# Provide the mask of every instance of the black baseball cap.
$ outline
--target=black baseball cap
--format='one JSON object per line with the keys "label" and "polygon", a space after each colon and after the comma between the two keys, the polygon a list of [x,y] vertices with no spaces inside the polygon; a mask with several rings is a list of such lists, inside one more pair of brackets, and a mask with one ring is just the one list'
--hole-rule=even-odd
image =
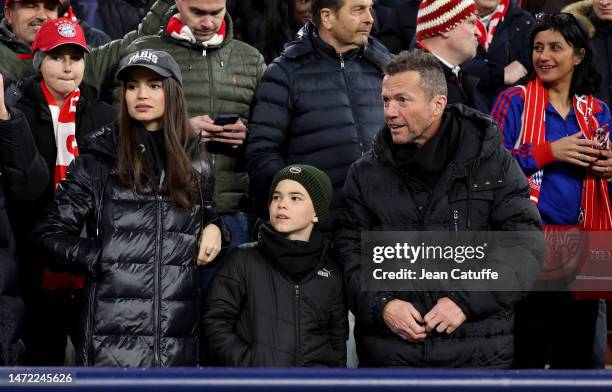
{"label": "black baseball cap", "polygon": [[171,55],[164,51],[159,51],[151,49],[144,49],[131,53],[127,55],[120,61],[118,70],[115,77],[122,82],[126,79],[129,69],[136,67],[141,67],[148,68],[164,78],[173,77],[182,87],[182,77],[180,67]]}

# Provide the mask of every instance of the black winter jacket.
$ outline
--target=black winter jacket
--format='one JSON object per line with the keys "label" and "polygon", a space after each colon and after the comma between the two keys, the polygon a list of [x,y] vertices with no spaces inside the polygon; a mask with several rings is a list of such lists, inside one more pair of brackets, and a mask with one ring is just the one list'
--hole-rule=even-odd
{"label": "black winter jacket", "polygon": [[341,191],[349,165],[370,149],[375,133],[384,123],[381,93],[382,67],[390,58],[389,52],[372,36],[364,48],[353,50],[339,57],[333,48],[317,37],[313,24],[308,23],[303,30],[305,34],[298,40],[287,45],[283,55],[270,64],[261,81],[254,99],[246,150],[247,167],[259,217],[266,217],[269,188],[273,177],[281,169],[290,163],[304,163],[314,165],[328,174],[332,182],[334,193],[330,214],[318,229],[325,231],[329,229],[329,223],[334,221],[335,210],[343,204]]}
{"label": "black winter jacket", "polygon": [[[71,164],[68,174],[59,187],[54,200],[44,217],[32,234],[46,253],[50,269],[75,273],[87,277],[81,330],[82,334],[78,355],[81,362],[88,366],[146,367],[171,366],[194,366],[198,364],[199,350],[199,285],[196,264],[198,238],[204,226],[218,218],[211,208],[212,176],[209,164],[198,155],[194,155],[194,166],[200,173],[200,198],[191,210],[181,210],[165,195],[155,193],[141,194],[121,184],[116,173],[116,131],[114,127],[104,127],[81,147],[81,155]],[[89,238],[78,238],[84,224]]]}
{"label": "black winter jacket", "polygon": [[[523,295],[523,291],[511,292],[425,292],[421,291],[387,292],[362,291],[360,271],[361,232],[365,230],[404,231],[447,231],[454,230],[540,231],[540,216],[530,201],[527,181],[518,165],[501,144],[500,132],[488,117],[462,105],[449,105],[443,114],[449,125],[462,136],[455,156],[440,175],[431,190],[410,173],[399,171],[389,146],[392,142],[388,129],[384,128],[378,135],[374,150],[351,166],[344,189],[344,194],[348,205],[341,221],[341,227],[336,242],[343,263],[350,307],[356,317],[356,340],[361,366],[460,367],[509,367],[513,358],[513,303]],[[423,343],[413,343],[402,340],[390,330],[382,319],[382,309],[391,298],[409,301],[424,316],[443,297],[450,297],[463,311],[468,319],[451,335],[430,333]],[[512,287],[529,287],[536,279],[543,250],[534,239],[533,244],[511,249],[516,255],[516,264],[511,266],[517,280]],[[414,200],[424,200],[428,205],[420,205]],[[533,238],[541,238],[539,232]]]}
{"label": "black winter jacket", "polygon": [[[23,259],[27,267],[24,273],[25,282],[29,288],[38,288],[42,277],[42,268],[40,256],[33,252],[29,236],[32,229],[41,216],[45,208],[53,198],[54,194],[53,175],[55,168],[57,151],[51,113],[42,92],[40,85],[41,77],[34,77],[10,85],[7,89],[6,95],[12,115],[11,121],[0,121],[0,127],[15,132],[26,132],[33,137],[37,150],[46,163],[48,175],[44,177],[29,177],[27,181],[43,183],[43,192],[37,197],[32,199],[14,198],[9,199],[9,216],[14,229],[18,252]],[[97,90],[83,83],[80,85],[81,96],[77,104],[76,121],[76,133],[77,145],[81,145],[85,139],[97,129],[114,121],[115,117],[115,111],[113,107],[98,100]]]}
{"label": "black winter jacket", "polygon": [[260,231],[258,242],[242,245],[230,253],[217,273],[210,289],[203,319],[210,364],[223,366],[260,367],[346,367],[346,341],[348,336],[347,311],[343,294],[342,269],[332,260],[328,242],[324,247],[318,265],[297,283],[279,268],[275,264],[264,251],[263,237]]}
{"label": "black winter jacket", "polygon": [[489,112],[494,100],[501,90],[507,87],[504,83],[504,67],[515,61],[519,61],[528,70],[531,62],[531,51],[528,44],[529,36],[534,24],[534,19],[530,14],[517,5],[515,1],[511,0],[508,10],[503,20],[498,24],[494,38],[487,52],[480,44],[475,58],[466,62],[461,65],[462,69],[479,77],[478,88],[486,102],[487,113]]}
{"label": "black winter jacket", "polygon": [[[13,233],[7,212],[7,198],[29,201],[34,200],[40,196],[49,177],[49,172],[45,162],[36,149],[32,134],[24,129],[8,126],[10,121],[0,121],[0,365],[17,365],[23,358],[24,347],[19,339],[25,311],[18,287],[18,261]],[[12,111],[11,115],[19,118],[24,116],[19,112]]]}

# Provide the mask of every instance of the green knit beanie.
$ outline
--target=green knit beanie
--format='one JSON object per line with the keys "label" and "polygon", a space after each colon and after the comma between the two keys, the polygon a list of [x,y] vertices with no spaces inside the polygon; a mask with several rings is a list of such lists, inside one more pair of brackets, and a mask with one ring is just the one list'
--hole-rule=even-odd
{"label": "green knit beanie", "polygon": [[316,213],[320,220],[324,218],[328,211],[332,200],[333,192],[332,184],[327,174],[313,166],[304,164],[294,164],[284,168],[277,173],[274,178],[271,185],[269,195],[269,205],[274,191],[279,182],[287,179],[295,181],[301,184],[307,191],[312,201]]}

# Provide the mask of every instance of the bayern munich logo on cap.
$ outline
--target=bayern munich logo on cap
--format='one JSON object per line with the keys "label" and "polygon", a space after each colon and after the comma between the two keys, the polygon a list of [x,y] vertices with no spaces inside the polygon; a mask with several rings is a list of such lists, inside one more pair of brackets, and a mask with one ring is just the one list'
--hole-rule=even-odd
{"label": "bayern munich logo on cap", "polygon": [[302,169],[299,167],[290,167],[289,170],[289,172],[293,174],[297,174],[301,173]]}
{"label": "bayern munich logo on cap", "polygon": [[75,28],[72,24],[68,23],[62,23],[58,25],[58,34],[63,37],[66,38],[72,38],[76,36],[76,30]]}

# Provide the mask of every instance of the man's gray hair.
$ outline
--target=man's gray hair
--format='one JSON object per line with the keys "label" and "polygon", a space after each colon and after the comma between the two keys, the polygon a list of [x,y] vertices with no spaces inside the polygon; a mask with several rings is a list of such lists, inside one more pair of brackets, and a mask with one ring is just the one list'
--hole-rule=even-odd
{"label": "man's gray hair", "polygon": [[402,72],[415,71],[420,74],[421,81],[421,85],[428,94],[430,99],[436,95],[442,95],[447,96],[447,84],[443,70],[436,56],[419,49],[411,51],[403,51],[395,56],[385,65],[384,70],[385,74],[391,76]]}

